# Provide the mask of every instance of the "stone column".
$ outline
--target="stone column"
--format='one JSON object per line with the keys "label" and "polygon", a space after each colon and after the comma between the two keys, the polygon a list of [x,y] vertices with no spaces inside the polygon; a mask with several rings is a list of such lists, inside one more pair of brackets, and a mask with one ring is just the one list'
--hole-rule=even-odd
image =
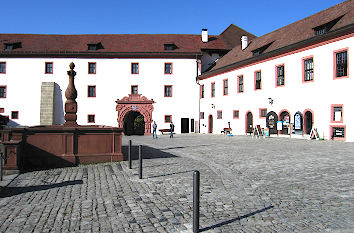
{"label": "stone column", "polygon": [[69,77],[69,83],[67,88],[65,92],[65,96],[67,99],[65,103],[65,121],[64,125],[67,126],[78,126],[77,121],[76,123],[77,117],[77,104],[76,100],[77,96],[77,91],[74,84],[74,78],[76,74],[75,70],[74,72],[74,67],[75,67],[74,63],[70,63],[69,68],[70,66],[70,69],[67,73]]}

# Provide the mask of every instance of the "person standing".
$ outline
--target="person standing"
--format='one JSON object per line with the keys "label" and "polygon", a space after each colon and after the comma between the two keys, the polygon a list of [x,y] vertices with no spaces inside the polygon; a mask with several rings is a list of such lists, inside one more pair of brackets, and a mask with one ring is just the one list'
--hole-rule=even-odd
{"label": "person standing", "polygon": [[152,126],[153,130],[153,139],[156,137],[157,140],[157,134],[156,129],[157,131],[157,125],[155,121],[154,121]]}
{"label": "person standing", "polygon": [[173,122],[171,122],[170,125],[170,138],[173,138],[174,126]]}

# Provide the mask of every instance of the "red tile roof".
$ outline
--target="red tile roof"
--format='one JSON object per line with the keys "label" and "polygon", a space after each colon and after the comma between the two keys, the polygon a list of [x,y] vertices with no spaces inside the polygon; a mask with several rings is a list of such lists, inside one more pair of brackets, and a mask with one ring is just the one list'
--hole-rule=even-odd
{"label": "red tile roof", "polygon": [[[86,35],[50,35],[28,34],[0,34],[0,46],[4,46],[5,43],[10,43],[21,42],[22,47],[9,51],[0,47],[0,56],[16,54],[60,54],[64,53],[93,54],[99,54],[103,55],[108,54],[119,56],[119,54],[195,54],[201,54],[201,50],[205,49],[214,50],[231,50],[230,42],[232,38],[223,35],[217,36],[209,36],[209,42],[205,43],[201,42],[201,35],[175,34],[104,34],[100,35],[96,34]],[[101,43],[104,48],[94,51],[88,51],[88,44],[96,44]],[[163,44],[175,44],[179,49],[166,51]],[[231,33],[238,30],[244,30],[237,28],[232,28],[228,30]],[[239,40],[239,38],[234,38],[234,40]]]}
{"label": "red tile roof", "polygon": [[[263,58],[269,58],[265,55],[271,53],[280,49],[284,49],[292,45],[313,39],[310,43],[315,43],[317,39],[322,39],[339,29],[349,27],[349,30],[353,30],[354,16],[354,0],[349,0],[332,7],[296,22],[257,38],[255,38],[250,42],[248,47],[244,50],[241,49],[241,46],[237,46],[216,62],[216,64],[210,72],[202,75],[200,78],[202,79],[208,76],[212,76],[225,71],[225,69],[231,70],[239,67],[240,65],[261,60],[257,56],[253,56],[253,51],[270,43],[272,44],[262,53],[264,54]],[[324,35],[316,36],[313,28],[327,23],[342,16],[343,16],[331,29],[329,32]]]}

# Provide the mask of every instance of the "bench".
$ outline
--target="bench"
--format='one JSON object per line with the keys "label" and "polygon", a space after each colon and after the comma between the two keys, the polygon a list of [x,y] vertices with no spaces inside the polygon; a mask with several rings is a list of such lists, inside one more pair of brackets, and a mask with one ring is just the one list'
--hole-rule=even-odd
{"label": "bench", "polygon": [[226,134],[231,134],[232,130],[232,128],[225,128],[220,132]]}
{"label": "bench", "polygon": [[170,129],[159,129],[159,130],[161,133],[162,134],[168,132],[166,133],[170,133]]}

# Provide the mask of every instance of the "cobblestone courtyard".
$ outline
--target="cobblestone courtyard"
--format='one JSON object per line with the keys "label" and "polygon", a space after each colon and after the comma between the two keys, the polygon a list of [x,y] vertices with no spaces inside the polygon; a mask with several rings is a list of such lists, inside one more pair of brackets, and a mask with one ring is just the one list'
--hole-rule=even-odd
{"label": "cobblestone courtyard", "polygon": [[201,174],[201,197],[200,226],[201,232],[354,232],[354,174],[354,143],[344,143],[328,141],[313,141],[283,138],[252,139],[246,136],[198,135],[177,135],[172,140],[165,134],[157,140],[147,137],[123,137],[123,152],[127,154],[127,145],[130,138],[133,142],[133,153],[137,159],[137,145],[143,144],[144,163],[143,180],[138,179],[137,161],[133,161],[133,170],[128,169],[128,161],[24,173],[18,176],[0,196],[0,232],[192,232],[192,178],[193,170],[199,170]]}

